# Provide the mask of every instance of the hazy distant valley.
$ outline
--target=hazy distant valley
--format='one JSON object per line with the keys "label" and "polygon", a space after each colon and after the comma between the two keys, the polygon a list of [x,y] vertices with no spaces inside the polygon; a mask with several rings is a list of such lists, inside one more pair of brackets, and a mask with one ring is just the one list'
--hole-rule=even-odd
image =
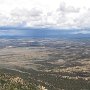
{"label": "hazy distant valley", "polygon": [[[17,89],[15,89],[13,88],[12,90],[40,90],[42,89],[37,89],[38,85],[43,86],[47,89],[50,90],[89,90],[90,88],[90,42],[88,41],[83,40],[79,41],[80,40],[61,39],[20,39],[0,39],[0,73],[7,75],[4,77],[10,77],[9,80],[13,76],[14,78],[19,77],[23,79],[23,80],[27,80],[27,82],[33,83],[33,87],[37,87],[35,89],[25,88],[23,89],[17,86],[16,85]],[[10,90],[12,89],[4,89],[5,85],[8,86],[6,82],[5,81],[4,86],[1,90]],[[0,80],[2,80],[2,76],[0,76],[1,79]],[[23,84],[22,86],[24,86]]]}

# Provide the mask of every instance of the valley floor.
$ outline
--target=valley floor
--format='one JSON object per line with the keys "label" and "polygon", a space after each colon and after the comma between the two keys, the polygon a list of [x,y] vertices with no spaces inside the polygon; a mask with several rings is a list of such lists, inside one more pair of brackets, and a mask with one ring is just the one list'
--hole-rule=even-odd
{"label": "valley floor", "polygon": [[82,42],[71,40],[62,40],[40,39],[41,40],[35,39],[27,39],[29,40],[21,39],[0,39],[0,82],[0,90],[90,90],[90,43],[86,41],[80,41]]}

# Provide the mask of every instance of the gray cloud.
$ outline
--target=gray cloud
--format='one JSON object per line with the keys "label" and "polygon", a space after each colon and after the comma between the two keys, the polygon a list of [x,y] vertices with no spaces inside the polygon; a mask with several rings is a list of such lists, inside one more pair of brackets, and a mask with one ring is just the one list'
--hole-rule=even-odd
{"label": "gray cloud", "polygon": [[13,9],[9,15],[8,16],[4,15],[1,12],[0,17],[0,25],[7,25],[22,26],[38,27],[52,27],[67,28],[67,27],[70,28],[79,28],[90,27],[90,23],[89,25],[90,19],[90,9],[85,9],[86,12],[82,13],[81,14],[81,10],[80,8],[76,8],[72,6],[67,6],[64,2],[60,4],[59,8],[53,11],[49,12],[45,12],[40,8],[33,8],[29,10],[28,10],[24,8],[21,9],[17,8]]}
{"label": "gray cloud", "polygon": [[66,13],[78,13],[80,10],[80,8],[75,8],[72,6],[66,6],[66,4],[67,3],[63,2],[59,5],[61,6],[56,10],[58,11]]}
{"label": "gray cloud", "polygon": [[18,23],[22,24],[23,23],[21,22],[26,23],[26,25],[32,26],[33,25],[34,27],[34,23],[36,26],[36,23],[40,23],[42,20],[42,16],[43,12],[37,8],[32,8],[31,10],[23,9],[16,9],[12,10],[11,14],[12,20],[12,21],[16,22],[15,21]]}
{"label": "gray cloud", "polygon": [[57,15],[57,17],[56,21],[58,26],[63,27],[71,27],[72,29],[72,27],[76,28],[77,26],[76,25],[76,21],[75,20],[78,16],[80,12],[80,8],[75,8],[72,6],[67,6],[66,3],[62,2],[59,7],[56,11]]}
{"label": "gray cloud", "polygon": [[29,15],[33,17],[36,17],[41,16],[42,12],[43,14],[42,10],[41,10],[37,8],[32,8],[30,11]]}

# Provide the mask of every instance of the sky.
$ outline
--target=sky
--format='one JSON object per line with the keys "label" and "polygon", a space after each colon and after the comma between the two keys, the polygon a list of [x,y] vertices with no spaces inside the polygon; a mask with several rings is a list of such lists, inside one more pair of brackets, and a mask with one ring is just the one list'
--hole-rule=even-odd
{"label": "sky", "polygon": [[0,0],[0,26],[12,26],[29,27],[33,27],[37,28],[37,27],[41,28],[45,27],[56,28],[90,28],[90,0]]}

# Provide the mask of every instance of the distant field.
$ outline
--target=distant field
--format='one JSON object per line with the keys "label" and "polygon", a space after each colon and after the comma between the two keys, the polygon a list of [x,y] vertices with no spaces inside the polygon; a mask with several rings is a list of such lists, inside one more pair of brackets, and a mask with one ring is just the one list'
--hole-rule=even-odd
{"label": "distant field", "polygon": [[[31,89],[29,87],[26,89],[25,88],[24,86],[24,89],[19,88],[16,83],[16,87],[13,87],[13,90],[37,90],[38,85],[43,86],[49,90],[90,90],[90,43],[86,41],[81,41],[81,42],[77,40],[67,40],[65,39],[61,40],[41,39],[27,39],[29,40],[21,39],[1,39],[0,42],[1,43],[0,50],[0,71],[1,79],[0,83],[2,83],[2,77],[4,80],[4,85],[1,90],[10,90],[12,89],[5,89],[6,86],[9,87],[5,81],[13,77],[14,80],[17,77],[25,82],[27,82],[26,87],[30,82],[31,87],[34,87]],[[4,79],[3,76],[3,75],[6,75]],[[9,83],[11,83],[12,84],[10,80]],[[8,79],[7,78],[8,76]],[[16,88],[18,89],[15,89]]]}

